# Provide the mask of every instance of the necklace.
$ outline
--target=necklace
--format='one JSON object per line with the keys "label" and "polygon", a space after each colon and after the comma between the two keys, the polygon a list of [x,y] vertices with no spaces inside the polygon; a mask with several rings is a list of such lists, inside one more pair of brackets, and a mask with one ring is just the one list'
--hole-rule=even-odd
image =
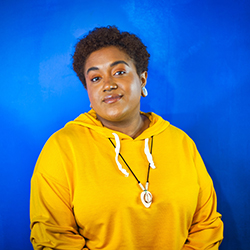
{"label": "necklace", "polygon": [[[148,191],[149,183],[150,166],[150,162],[148,166],[147,179],[145,186],[145,188],[136,176],[132,170],[129,166],[128,164],[121,154],[119,152],[119,155],[130,171],[136,180],[143,191],[140,196],[142,202],[145,207],[148,208],[151,206],[153,200],[153,196],[152,196],[151,192]],[[152,154],[153,142],[153,135],[151,138],[151,145],[150,154]],[[115,149],[116,147],[110,138],[109,139],[110,141],[114,147]]]}

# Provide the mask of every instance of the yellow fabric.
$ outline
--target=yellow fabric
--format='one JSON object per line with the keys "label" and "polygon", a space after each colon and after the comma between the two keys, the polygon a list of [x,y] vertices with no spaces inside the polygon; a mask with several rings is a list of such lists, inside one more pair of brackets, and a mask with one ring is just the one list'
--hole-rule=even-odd
{"label": "yellow fabric", "polygon": [[192,140],[182,131],[169,124],[160,117],[153,113],[146,113],[151,122],[150,127],[135,139],[116,131],[121,141],[121,153],[140,181],[145,185],[147,175],[148,163],[144,150],[144,139],[153,136],[153,158],[156,168],[150,170],[149,189],[153,196],[153,202],[150,208],[145,208],[140,199],[141,190],[135,179],[119,157],[120,164],[131,174],[126,178],[119,170],[116,164],[114,148],[108,138],[115,142],[112,129],[104,128],[96,118],[96,113],[92,109],[89,113],[80,115],[75,121],[70,122],[62,129],[52,135],[45,145],[38,159],[31,182],[31,239],[34,249],[101,249],[110,250],[119,249],[123,250],[160,249],[179,250],[200,249],[217,249],[223,237],[223,224],[216,210],[216,196],[212,181]]}

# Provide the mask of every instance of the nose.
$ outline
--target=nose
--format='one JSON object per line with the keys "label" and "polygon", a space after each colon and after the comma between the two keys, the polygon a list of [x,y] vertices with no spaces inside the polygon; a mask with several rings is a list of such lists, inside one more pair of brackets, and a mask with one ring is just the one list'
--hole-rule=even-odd
{"label": "nose", "polygon": [[118,88],[118,85],[114,82],[112,78],[108,78],[108,80],[106,77],[104,84],[104,92],[106,91],[110,91]]}

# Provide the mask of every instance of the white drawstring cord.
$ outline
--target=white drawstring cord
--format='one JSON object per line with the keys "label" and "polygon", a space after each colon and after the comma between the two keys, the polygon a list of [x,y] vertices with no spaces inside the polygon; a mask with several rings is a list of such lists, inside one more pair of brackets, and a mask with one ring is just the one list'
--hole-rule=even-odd
{"label": "white drawstring cord", "polygon": [[156,168],[153,161],[153,158],[149,150],[148,142],[149,140],[147,137],[145,140],[145,146],[144,151],[146,155],[151,168],[155,169]]}
{"label": "white drawstring cord", "polygon": [[122,168],[122,166],[118,160],[119,155],[120,151],[120,143],[119,136],[115,133],[111,133],[114,135],[116,144],[115,151],[116,154],[115,159],[117,165],[120,171],[127,177],[129,176],[129,174],[126,170]]}
{"label": "white drawstring cord", "polygon": [[[120,141],[119,136],[115,133],[111,133],[114,135],[116,144],[115,149],[116,157],[115,155],[115,160],[118,167],[121,172],[127,177],[129,176],[129,174],[126,170],[122,168],[122,166],[118,160],[120,151]],[[148,142],[149,140],[147,137],[145,140],[145,146],[144,151],[147,157],[147,159],[149,163],[151,168],[155,169],[156,168],[153,161],[153,158],[149,150]]]}

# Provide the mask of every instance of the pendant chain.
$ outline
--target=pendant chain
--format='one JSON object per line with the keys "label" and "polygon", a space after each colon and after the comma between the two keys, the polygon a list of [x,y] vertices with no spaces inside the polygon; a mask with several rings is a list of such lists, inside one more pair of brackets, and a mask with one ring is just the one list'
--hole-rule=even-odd
{"label": "pendant chain", "polygon": [[[135,178],[140,186],[141,186],[140,183],[141,183],[132,170],[129,166],[128,164],[121,154],[120,152],[119,155],[128,168]],[[148,168],[147,179],[147,183],[145,189],[146,192],[147,188],[149,181],[150,168],[150,164],[149,162]],[[151,145],[150,154],[152,154],[153,142],[153,136],[151,136]],[[115,149],[115,146],[111,139],[109,138],[108,138],[114,147]]]}

